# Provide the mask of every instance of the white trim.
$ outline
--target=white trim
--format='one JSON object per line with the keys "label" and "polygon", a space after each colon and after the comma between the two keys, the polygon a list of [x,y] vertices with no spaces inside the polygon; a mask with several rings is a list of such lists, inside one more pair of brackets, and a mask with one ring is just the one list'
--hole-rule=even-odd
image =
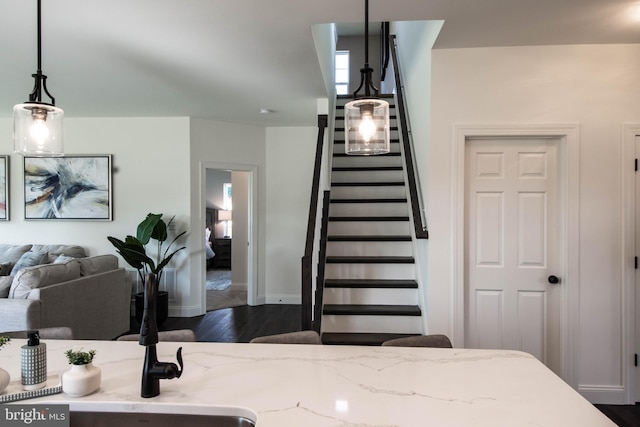
{"label": "white trim", "polygon": [[634,350],[638,345],[635,336],[635,319],[636,315],[635,298],[635,267],[634,263],[635,251],[635,208],[636,204],[635,195],[635,178],[636,174],[632,163],[636,157],[635,141],[640,132],[640,124],[630,124],[622,125],[622,149],[621,168],[622,196],[621,205],[622,218],[621,223],[622,245],[621,267],[623,290],[621,297],[623,337],[622,350],[623,361],[622,370],[623,388],[625,389],[624,400],[620,402],[630,404],[636,401],[636,396],[640,396],[640,387],[635,378],[635,371],[632,367]]}
{"label": "white trim", "polygon": [[300,294],[272,294],[265,297],[265,304],[292,304],[299,305],[302,303]]}
{"label": "white trim", "polygon": [[[259,243],[258,224],[258,166],[254,165],[227,163],[220,163],[204,161],[200,163],[200,191],[199,212],[204,213],[206,209],[206,169],[215,169],[250,172],[249,185],[249,219],[250,217],[249,244],[250,248],[248,253],[247,292],[247,305],[259,305],[258,298],[258,249]],[[202,284],[201,295],[201,309],[206,313],[206,290],[205,267],[206,263],[204,250],[199,257],[197,273],[199,277],[194,278]],[[203,216],[199,221],[204,224]]]}
{"label": "white trim", "polygon": [[579,124],[551,124],[529,125],[505,124],[507,125],[454,125],[452,137],[452,210],[454,218],[452,224],[452,297],[453,307],[452,311],[453,341],[455,347],[464,347],[465,334],[464,319],[465,314],[464,281],[464,205],[465,145],[468,138],[479,137],[560,137],[559,157],[560,167],[559,185],[562,196],[560,210],[562,216],[561,227],[564,246],[561,251],[564,256],[562,261],[563,283],[561,332],[561,370],[560,375],[567,383],[576,388],[574,371],[577,365],[574,359],[578,349],[579,309],[579,148]]}
{"label": "white trim", "polygon": [[580,385],[577,390],[581,395],[591,402],[596,402],[600,404],[621,404],[624,400],[626,392],[624,386],[598,386]]}

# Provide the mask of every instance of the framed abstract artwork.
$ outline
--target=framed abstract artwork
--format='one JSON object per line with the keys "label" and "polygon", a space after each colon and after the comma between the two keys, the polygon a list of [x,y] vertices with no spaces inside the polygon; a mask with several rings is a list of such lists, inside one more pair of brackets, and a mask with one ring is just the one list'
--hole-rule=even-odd
{"label": "framed abstract artwork", "polygon": [[112,219],[112,194],[111,155],[75,155],[69,156],[44,158],[40,157],[24,157],[24,184],[25,220],[102,220],[108,221]]}
{"label": "framed abstract artwork", "polygon": [[0,156],[0,221],[5,220],[9,220],[9,156]]}

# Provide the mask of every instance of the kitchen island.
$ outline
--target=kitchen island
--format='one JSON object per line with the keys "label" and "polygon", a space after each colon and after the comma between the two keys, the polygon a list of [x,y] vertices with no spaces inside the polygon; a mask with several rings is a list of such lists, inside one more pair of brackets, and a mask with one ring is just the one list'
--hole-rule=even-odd
{"label": "kitchen island", "polygon": [[[514,426],[611,427],[616,425],[536,359],[525,353],[514,351],[459,349],[215,343],[158,343],[158,359],[163,362],[174,362],[177,348],[183,346],[184,372],[181,378],[161,381],[159,396],[149,399],[140,398],[141,375],[145,349],[136,342],[43,340],[47,345],[49,375],[61,374],[69,368],[64,353],[68,348],[96,349],[94,364],[102,369],[101,387],[97,392],[79,399],[60,394],[16,402],[22,404],[69,403],[72,410],[93,407],[126,408],[152,412],[156,406],[179,408],[184,405],[205,406],[214,412],[239,414],[255,421],[258,427],[401,426],[472,426],[476,427]],[[14,339],[0,351],[0,366],[9,371],[13,383],[20,381],[20,348],[27,340]]]}

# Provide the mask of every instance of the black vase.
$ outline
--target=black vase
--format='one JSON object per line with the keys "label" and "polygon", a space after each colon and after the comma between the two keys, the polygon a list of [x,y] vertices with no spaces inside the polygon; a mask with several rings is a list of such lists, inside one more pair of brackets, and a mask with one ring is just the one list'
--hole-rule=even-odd
{"label": "black vase", "polygon": [[[156,310],[156,322],[159,327],[168,317],[168,291],[157,291]],[[139,293],[135,294],[135,316],[136,320],[139,324],[142,322],[142,318],[144,309],[144,291]]]}

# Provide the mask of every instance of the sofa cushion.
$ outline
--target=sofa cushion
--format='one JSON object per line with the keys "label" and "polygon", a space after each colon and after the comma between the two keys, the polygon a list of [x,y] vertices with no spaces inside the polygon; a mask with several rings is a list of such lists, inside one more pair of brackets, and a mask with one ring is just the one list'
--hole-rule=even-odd
{"label": "sofa cushion", "polygon": [[23,269],[27,267],[35,266],[39,265],[43,263],[48,263],[48,252],[42,252],[28,251],[21,256],[15,264],[12,269],[10,275],[15,277],[18,272]]}
{"label": "sofa cushion", "polygon": [[80,266],[80,272],[81,276],[87,276],[96,274],[116,269],[118,268],[118,258],[114,255],[108,254],[84,258],[81,258],[77,260]]}
{"label": "sofa cushion", "polygon": [[74,245],[44,245],[34,244],[30,251],[47,252],[52,256],[58,256],[63,254],[71,257],[76,258],[85,257],[86,255],[85,249],[83,247]]}
{"label": "sofa cushion", "polygon": [[0,244],[0,262],[3,263],[8,262],[14,265],[22,255],[31,249],[32,245],[20,245]]}
{"label": "sofa cushion", "polygon": [[43,287],[53,284],[60,283],[75,279],[80,277],[80,266],[77,260],[72,260],[65,263],[57,264],[48,264],[25,268],[18,272],[15,276],[9,292],[9,298],[27,298],[32,289]]}
{"label": "sofa cushion", "polygon": [[9,293],[10,288],[13,281],[13,277],[9,276],[0,276],[0,298],[7,298]]}
{"label": "sofa cushion", "polygon": [[13,267],[13,263],[9,262],[3,262],[5,263],[0,263],[0,276],[8,276],[10,273]]}

